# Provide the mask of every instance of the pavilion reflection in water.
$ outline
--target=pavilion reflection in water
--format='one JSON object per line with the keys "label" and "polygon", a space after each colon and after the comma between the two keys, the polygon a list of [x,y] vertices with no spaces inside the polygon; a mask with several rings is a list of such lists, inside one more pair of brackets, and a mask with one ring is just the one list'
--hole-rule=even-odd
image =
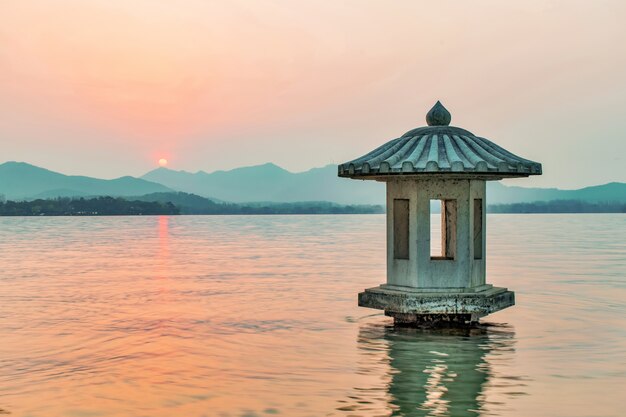
{"label": "pavilion reflection in water", "polygon": [[506,391],[514,391],[518,396],[523,389],[523,378],[501,373],[514,356],[514,332],[509,328],[500,326],[488,328],[450,331],[445,333],[406,328],[397,328],[369,324],[359,330],[358,345],[363,359],[359,365],[359,373],[369,381],[375,380],[374,386],[355,387],[353,395],[343,400],[332,415],[389,416],[397,417],[446,416],[455,417],[489,415],[500,415],[499,410],[508,405],[500,399],[486,398],[485,390],[488,386],[502,389],[507,397]]}

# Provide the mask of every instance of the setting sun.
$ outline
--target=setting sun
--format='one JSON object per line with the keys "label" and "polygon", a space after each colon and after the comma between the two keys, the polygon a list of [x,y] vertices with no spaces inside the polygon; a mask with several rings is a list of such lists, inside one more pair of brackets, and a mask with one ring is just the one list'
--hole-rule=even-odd
{"label": "setting sun", "polygon": [[158,164],[162,167],[166,166],[168,164],[168,160],[164,158],[160,158],[162,159],[159,159]]}

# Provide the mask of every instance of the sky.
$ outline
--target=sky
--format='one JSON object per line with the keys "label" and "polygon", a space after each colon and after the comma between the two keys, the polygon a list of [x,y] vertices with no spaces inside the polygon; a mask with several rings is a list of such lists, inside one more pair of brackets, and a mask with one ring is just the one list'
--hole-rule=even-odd
{"label": "sky", "polygon": [[572,188],[626,180],[626,7],[624,0],[512,1],[332,0],[219,1],[199,0],[7,0],[0,3],[0,161],[20,160],[60,172],[108,178],[142,174],[157,167],[159,159],[167,159],[169,168],[188,171],[228,169],[271,162],[295,172],[351,160],[425,122],[424,115],[438,99],[452,113],[452,122],[519,155],[543,163],[544,176],[513,180],[515,185]]}

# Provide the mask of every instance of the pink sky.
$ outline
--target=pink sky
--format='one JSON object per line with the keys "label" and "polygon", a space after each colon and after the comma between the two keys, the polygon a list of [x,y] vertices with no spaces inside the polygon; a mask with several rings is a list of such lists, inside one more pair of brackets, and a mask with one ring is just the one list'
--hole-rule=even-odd
{"label": "pink sky", "polygon": [[0,159],[24,161],[63,172],[110,178],[123,175],[140,175],[158,166],[158,158],[167,157],[172,169],[212,171],[271,161],[293,172],[352,159],[424,122],[424,114],[438,98],[452,112],[452,123],[492,140],[517,154],[544,163],[544,176],[515,184],[571,188],[613,181],[626,181],[626,24],[626,4],[622,1],[364,1],[321,1],[91,0],[23,0],[0,2]]}

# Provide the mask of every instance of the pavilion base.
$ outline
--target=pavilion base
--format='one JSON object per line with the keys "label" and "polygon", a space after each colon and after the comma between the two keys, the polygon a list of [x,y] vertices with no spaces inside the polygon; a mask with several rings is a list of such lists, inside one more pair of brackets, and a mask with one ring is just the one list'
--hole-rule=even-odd
{"label": "pavilion base", "polygon": [[430,289],[423,291],[417,288],[400,289],[399,287],[390,288],[385,286],[367,289],[358,295],[358,306],[383,310],[386,315],[394,318],[394,325],[433,328],[467,327],[478,323],[480,318],[492,313],[514,305],[515,301],[515,293],[505,288],[486,286],[481,291],[467,292],[437,292]]}

